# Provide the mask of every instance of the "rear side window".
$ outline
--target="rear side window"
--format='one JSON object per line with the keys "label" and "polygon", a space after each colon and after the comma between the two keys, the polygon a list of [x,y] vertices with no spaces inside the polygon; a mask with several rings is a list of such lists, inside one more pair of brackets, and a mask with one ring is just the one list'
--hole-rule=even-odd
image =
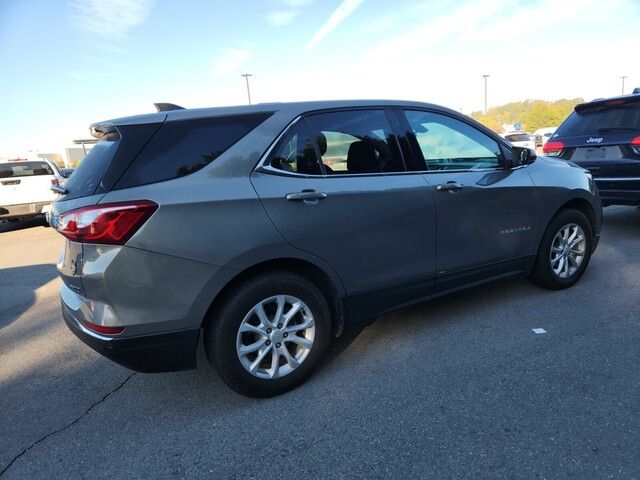
{"label": "rear side window", "polygon": [[200,169],[212,162],[229,148],[270,116],[272,112],[170,122],[164,123],[117,183],[115,188],[119,189],[158,182],[187,175]]}
{"label": "rear side window", "polygon": [[322,171],[315,152],[313,139],[308,130],[304,122],[298,122],[287,134],[276,148],[270,160],[271,167],[282,171],[310,175],[320,175]]}
{"label": "rear side window", "polygon": [[16,162],[0,164],[0,178],[22,177],[48,175],[53,175],[54,173],[50,166],[46,162],[30,161],[25,162]]}
{"label": "rear side window", "polygon": [[384,111],[380,110],[356,110],[315,114],[306,117],[310,126],[317,145],[325,173],[329,175],[334,174],[357,174],[402,172],[406,170],[397,142]]}
{"label": "rear side window", "polygon": [[557,135],[565,137],[574,136],[581,136],[629,131],[634,132],[640,131],[640,105],[636,104],[628,106],[607,107],[574,111],[557,130]]}

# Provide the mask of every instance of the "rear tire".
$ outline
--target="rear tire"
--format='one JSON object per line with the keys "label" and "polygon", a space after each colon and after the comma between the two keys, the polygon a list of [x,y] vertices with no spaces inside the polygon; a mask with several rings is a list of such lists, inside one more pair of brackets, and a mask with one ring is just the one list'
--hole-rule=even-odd
{"label": "rear tire", "polygon": [[304,277],[285,270],[269,272],[245,281],[224,297],[219,305],[214,310],[205,327],[204,342],[207,357],[227,385],[240,394],[252,397],[268,397],[283,393],[298,386],[308,378],[321,359],[331,338],[331,323],[330,310],[324,297],[315,285]]}
{"label": "rear tire", "polygon": [[[529,277],[533,283],[543,288],[558,290],[573,286],[581,277],[587,267],[594,248],[594,241],[592,227],[585,214],[578,210],[570,209],[565,209],[556,214],[549,224],[541,240],[534,267]],[[583,240],[579,240],[582,235]]]}

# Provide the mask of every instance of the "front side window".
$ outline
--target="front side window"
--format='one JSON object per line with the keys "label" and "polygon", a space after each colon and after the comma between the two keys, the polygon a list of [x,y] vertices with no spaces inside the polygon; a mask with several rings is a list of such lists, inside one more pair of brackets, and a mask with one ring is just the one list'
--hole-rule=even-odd
{"label": "front side window", "polygon": [[480,131],[463,122],[448,116],[430,112],[423,111],[405,110],[405,115],[429,170],[478,170],[499,168],[502,154],[498,143]]}
{"label": "front side window", "polygon": [[405,168],[398,146],[384,111],[380,110],[355,110],[349,111],[322,113],[308,116],[307,120],[317,145],[325,174],[361,174],[403,172]]}

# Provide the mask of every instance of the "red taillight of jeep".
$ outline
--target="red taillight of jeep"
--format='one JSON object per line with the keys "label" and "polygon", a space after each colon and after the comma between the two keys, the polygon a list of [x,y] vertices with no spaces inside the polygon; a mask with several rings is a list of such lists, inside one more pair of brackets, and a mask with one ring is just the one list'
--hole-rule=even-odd
{"label": "red taillight of jeep", "polygon": [[634,152],[635,153],[639,155],[640,155],[640,136],[636,136],[631,140],[630,144]]}
{"label": "red taillight of jeep", "polygon": [[124,245],[152,215],[159,208],[156,203],[146,200],[139,201],[111,203],[80,208],[57,215],[56,224],[57,231],[71,240],[86,243],[120,245]]}
{"label": "red taillight of jeep", "polygon": [[543,153],[548,156],[557,156],[561,155],[565,147],[564,142],[560,141],[548,141],[543,147]]}

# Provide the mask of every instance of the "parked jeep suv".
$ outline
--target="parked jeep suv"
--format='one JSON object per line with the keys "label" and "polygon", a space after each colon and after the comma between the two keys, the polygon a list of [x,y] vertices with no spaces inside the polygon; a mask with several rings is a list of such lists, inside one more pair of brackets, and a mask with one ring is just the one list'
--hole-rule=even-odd
{"label": "parked jeep suv", "polygon": [[71,330],[91,347],[128,368],[148,372],[195,368],[195,350],[201,331],[208,357],[229,387],[249,396],[269,396],[291,389],[307,378],[322,356],[331,338],[340,335],[346,322],[368,318],[465,287],[512,275],[527,275],[538,285],[552,289],[570,287],[581,277],[598,242],[602,211],[597,189],[588,171],[566,162],[536,157],[532,151],[515,147],[470,118],[431,104],[390,101],[346,101],[256,105],[243,107],[167,111],[98,123],[91,130],[100,140],[64,186],[66,190],[53,207],[53,225],[68,239],[58,266],[63,282],[61,294],[63,316]]}
{"label": "parked jeep suv", "polygon": [[605,99],[601,99],[578,105],[545,145],[543,149],[546,155],[573,162],[589,170],[592,174],[601,194],[605,206],[614,204],[631,205],[640,205],[640,89],[635,89],[634,94]]}

